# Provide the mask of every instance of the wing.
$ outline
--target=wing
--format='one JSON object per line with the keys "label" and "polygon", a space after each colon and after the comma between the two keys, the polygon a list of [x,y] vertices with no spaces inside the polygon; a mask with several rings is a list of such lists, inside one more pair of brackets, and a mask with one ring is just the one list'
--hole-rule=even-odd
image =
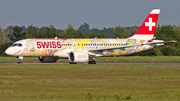
{"label": "wing", "polygon": [[119,49],[123,49],[131,47],[139,46],[146,45],[152,45],[156,44],[165,43],[178,42],[176,41],[163,41],[159,42],[149,42],[144,44],[136,45],[129,45],[125,46],[113,47],[106,48],[94,49],[90,49],[87,51],[92,52],[100,52],[110,50]]}
{"label": "wing", "polygon": [[97,49],[90,49],[87,51],[92,52],[100,52],[109,50],[120,49],[128,48],[129,47],[142,46],[142,44],[138,45],[129,45],[116,47],[103,48]]}

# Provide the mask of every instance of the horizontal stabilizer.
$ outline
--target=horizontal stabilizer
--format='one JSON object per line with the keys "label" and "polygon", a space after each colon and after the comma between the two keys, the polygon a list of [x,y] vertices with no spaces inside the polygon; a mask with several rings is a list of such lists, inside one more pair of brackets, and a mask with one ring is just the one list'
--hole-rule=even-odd
{"label": "horizontal stabilizer", "polygon": [[176,41],[163,41],[161,42],[149,42],[142,45],[144,45],[157,44],[163,43],[167,43],[178,42]]}

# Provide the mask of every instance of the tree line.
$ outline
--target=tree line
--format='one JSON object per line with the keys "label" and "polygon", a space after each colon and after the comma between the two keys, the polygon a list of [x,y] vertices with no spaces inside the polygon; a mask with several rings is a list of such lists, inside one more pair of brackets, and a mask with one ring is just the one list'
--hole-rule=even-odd
{"label": "tree line", "polygon": [[[77,30],[70,24],[64,29],[57,29],[52,25],[51,25],[47,27],[43,27],[39,28],[32,25],[26,28],[27,27],[21,26],[23,27],[15,26],[10,26],[5,29],[1,29],[0,27],[0,56],[5,56],[7,55],[3,52],[14,42],[22,39],[31,38],[56,38],[54,37],[63,38],[96,38],[94,37],[101,38],[126,38],[131,36],[135,34],[137,31],[139,27],[135,25],[136,26],[128,27],[122,27],[119,25],[114,28],[104,28],[101,30],[94,28],[90,29],[89,24],[85,23],[81,25],[80,26]],[[170,41],[168,40],[172,40],[179,41],[176,43],[170,43],[163,45],[165,46],[157,47],[147,51],[134,54],[132,55],[143,56],[180,56],[180,42],[179,44],[180,36],[180,26],[164,25],[160,26],[159,24],[156,29],[155,34],[156,39],[161,40]]]}

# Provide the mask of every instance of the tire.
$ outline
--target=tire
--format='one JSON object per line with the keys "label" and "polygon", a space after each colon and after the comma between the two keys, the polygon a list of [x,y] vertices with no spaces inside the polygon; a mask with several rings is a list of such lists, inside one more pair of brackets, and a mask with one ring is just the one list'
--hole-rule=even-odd
{"label": "tire", "polygon": [[91,60],[87,63],[90,64],[96,64],[96,61],[92,60]]}
{"label": "tire", "polygon": [[89,61],[88,64],[92,64],[92,61]]}
{"label": "tire", "polygon": [[92,64],[96,64],[96,60],[95,62],[93,59]]}
{"label": "tire", "polygon": [[78,63],[70,62],[68,63],[71,64],[76,64]]}

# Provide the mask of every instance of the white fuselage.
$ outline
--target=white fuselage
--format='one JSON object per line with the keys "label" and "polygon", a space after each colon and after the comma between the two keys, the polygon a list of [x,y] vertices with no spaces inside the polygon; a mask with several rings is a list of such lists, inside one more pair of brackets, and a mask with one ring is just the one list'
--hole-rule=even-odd
{"label": "white fuselage", "polygon": [[[6,50],[6,54],[13,56],[28,56],[47,57],[54,57],[54,56],[62,58],[68,58],[70,52],[74,51],[85,52],[91,55],[95,55],[96,57],[103,56],[118,56],[127,55],[138,52],[147,50],[153,48],[153,47],[162,45],[164,44],[147,45],[141,45],[148,42],[146,40],[126,39],[25,39],[16,42],[12,45]],[[89,50],[98,49],[104,49],[102,48],[106,49],[103,51],[99,51],[89,52]],[[113,48],[116,47],[124,47],[126,48],[114,49],[108,50],[108,48]],[[125,47],[130,45],[139,45],[142,46],[127,47],[127,48]]]}

